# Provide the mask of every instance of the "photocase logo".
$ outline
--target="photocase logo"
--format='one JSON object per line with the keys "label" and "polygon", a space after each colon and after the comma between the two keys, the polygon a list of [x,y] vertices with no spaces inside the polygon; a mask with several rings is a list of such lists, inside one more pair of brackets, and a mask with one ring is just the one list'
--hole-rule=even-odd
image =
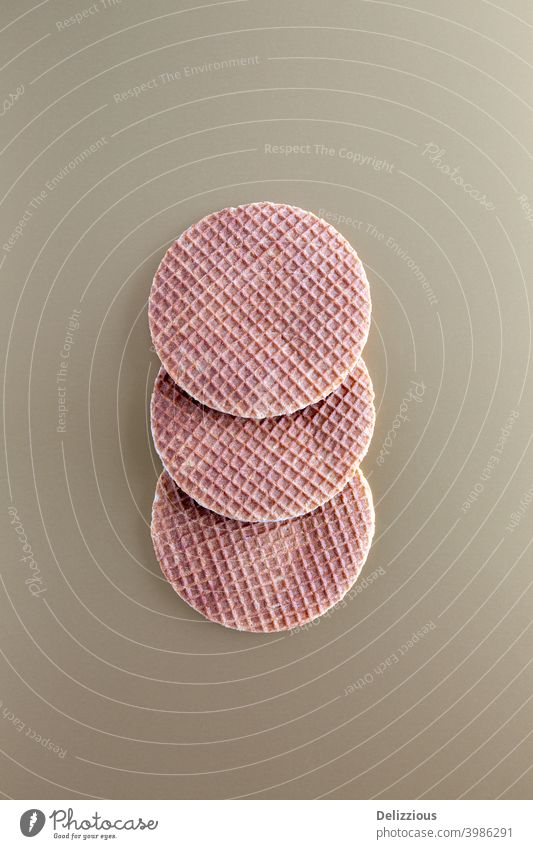
{"label": "photocase logo", "polygon": [[43,812],[37,809],[29,809],[23,813],[20,819],[20,829],[23,835],[27,837],[32,837],[38,834],[44,826],[46,818]]}

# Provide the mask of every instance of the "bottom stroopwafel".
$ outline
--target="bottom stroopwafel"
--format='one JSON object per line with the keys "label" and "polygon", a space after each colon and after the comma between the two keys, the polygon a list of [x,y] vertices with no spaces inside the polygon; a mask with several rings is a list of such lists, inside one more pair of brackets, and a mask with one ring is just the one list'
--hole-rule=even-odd
{"label": "bottom stroopwafel", "polygon": [[257,632],[269,632],[286,630],[316,618],[340,601],[357,579],[368,553],[374,530],[374,513],[370,487],[358,470],[355,476],[340,493],[325,505],[299,518],[275,523],[244,523],[220,516],[200,506],[178,488],[167,472],[163,472],[158,481],[153,508],[151,529],[154,548],[163,573],[180,597],[210,620],[234,629]]}

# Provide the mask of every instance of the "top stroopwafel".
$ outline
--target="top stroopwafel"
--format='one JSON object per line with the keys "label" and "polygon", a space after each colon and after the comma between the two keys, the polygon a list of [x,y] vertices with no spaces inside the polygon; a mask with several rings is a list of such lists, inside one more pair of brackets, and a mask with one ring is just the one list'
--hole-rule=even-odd
{"label": "top stroopwafel", "polygon": [[371,309],[369,288],[364,269],[354,249],[335,228],[309,212],[283,204],[262,202],[222,210],[207,216],[184,232],[171,246],[161,262],[152,285],[149,302],[149,322],[154,346],[167,372],[191,397],[210,407],[234,415],[256,418],[292,413],[322,399],[338,387],[357,362],[368,336]]}
{"label": "top stroopwafel", "polygon": [[257,420],[231,416],[201,405],[178,388],[162,367],[156,379],[151,404],[151,420],[154,443],[165,467],[180,488],[202,505],[224,516],[243,521],[276,521],[295,517],[315,509],[338,493],[353,475],[366,452],[373,432],[375,416],[373,387],[364,362],[361,357],[356,367],[339,387],[325,399],[290,415]]}
{"label": "top stroopwafel", "polygon": [[374,530],[374,513],[370,488],[358,469],[354,477],[341,492],[328,503],[309,514],[286,522],[268,523],[244,523],[225,518],[201,507],[178,488],[167,472],[163,472],[158,481],[152,515],[151,531],[155,551],[163,573],[176,591],[188,604],[212,621],[240,630],[266,632],[285,630],[305,623],[321,615],[341,600],[357,579],[368,554]]}

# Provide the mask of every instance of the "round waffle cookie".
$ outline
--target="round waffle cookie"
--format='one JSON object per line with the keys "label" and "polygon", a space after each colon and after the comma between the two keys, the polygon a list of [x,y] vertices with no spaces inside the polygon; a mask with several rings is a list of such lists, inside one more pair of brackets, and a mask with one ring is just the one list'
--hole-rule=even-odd
{"label": "round waffle cookie", "polygon": [[283,204],[264,202],[225,209],[207,216],[184,232],[165,254],[153,281],[149,302],[149,323],[154,346],[167,372],[191,397],[212,408],[238,416],[258,418],[288,414],[321,400],[337,388],[356,364],[368,336],[371,308],[368,280],[356,252],[334,227],[307,211]]}
{"label": "round waffle cookie", "polygon": [[321,615],[341,600],[355,582],[367,557],[374,530],[374,513],[370,488],[359,470],[346,487],[327,504],[300,518],[278,523],[243,523],[223,517],[203,508],[180,490],[165,470],[159,478],[153,507],[151,531],[155,551],[164,575],[182,599],[208,619],[234,629],[257,632],[282,631],[301,625]]}
{"label": "round waffle cookie", "polygon": [[202,505],[224,516],[241,521],[278,521],[299,516],[317,508],[337,494],[353,476],[366,452],[373,432],[375,416],[373,387],[362,357],[356,367],[339,387],[325,399],[291,415],[257,420],[231,416],[201,405],[179,389],[163,368],[157,376],[151,402],[151,418],[154,443],[166,469],[180,488]]}

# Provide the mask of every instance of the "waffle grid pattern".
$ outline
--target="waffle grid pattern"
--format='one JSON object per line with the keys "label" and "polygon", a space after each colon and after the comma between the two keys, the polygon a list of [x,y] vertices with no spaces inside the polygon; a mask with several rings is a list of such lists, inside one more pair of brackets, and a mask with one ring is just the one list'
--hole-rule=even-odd
{"label": "waffle grid pattern", "polygon": [[360,470],[341,492],[325,505],[302,517],[288,522],[270,523],[241,523],[218,515],[201,507],[179,489],[165,470],[158,481],[152,516],[152,540],[163,572],[176,591],[189,605],[212,621],[240,630],[263,632],[286,630],[302,624],[320,615],[340,601],[356,580],[368,553],[374,530],[374,515],[370,490]]}
{"label": "waffle grid pattern", "polygon": [[373,432],[375,416],[373,387],[365,365],[361,358],[357,367],[337,390],[321,402],[291,415],[257,420],[228,416],[200,405],[180,390],[162,368],[156,379],[151,405],[152,431],[156,448],[166,469],[177,484],[200,504],[226,517],[243,521],[278,521],[299,516],[319,507],[339,492],[353,475],[366,452]]}
{"label": "waffle grid pattern", "polygon": [[352,247],[333,227],[310,213],[288,205],[258,203],[214,213],[187,230],[167,251],[154,278],[149,303],[149,321],[154,346],[167,372],[189,395],[208,406],[238,416],[257,418],[292,413],[320,400],[336,389],[356,364],[368,335],[371,308],[368,283],[361,263]]}
{"label": "waffle grid pattern", "polygon": [[165,469],[158,480],[152,514],[152,540],[163,574],[183,600],[209,620],[237,630],[274,633],[310,622],[338,603],[354,584],[367,556],[375,529],[371,491],[359,468],[373,434],[375,415],[373,387],[361,354],[369,332],[371,304],[366,274],[353,248],[332,226],[303,210],[281,204],[259,203],[214,212],[189,229],[166,251],[154,279],[149,300],[149,321],[152,338],[163,365],[157,377],[150,407],[153,439]]}

